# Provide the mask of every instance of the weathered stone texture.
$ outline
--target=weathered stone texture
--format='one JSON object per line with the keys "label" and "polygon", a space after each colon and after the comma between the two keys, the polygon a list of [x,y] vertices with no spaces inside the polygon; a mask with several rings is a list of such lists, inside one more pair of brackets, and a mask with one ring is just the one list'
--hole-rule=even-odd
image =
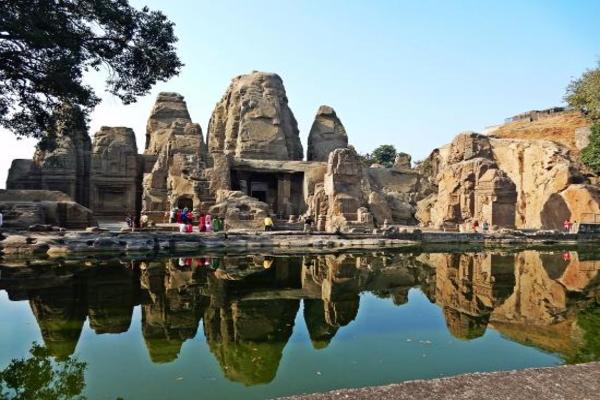
{"label": "weathered stone texture", "polygon": [[[437,227],[468,225],[477,219],[480,224],[486,219],[491,225],[503,227],[559,229],[565,219],[581,221],[584,214],[597,212],[599,205],[594,186],[585,185],[586,178],[578,171],[579,165],[566,148],[559,144],[546,140],[496,139],[472,133],[465,133],[456,137],[450,146],[434,153],[419,168],[431,177],[432,183],[437,186],[437,193],[421,201],[417,208],[417,216],[421,224]],[[580,193],[582,197],[578,201],[575,193]]]}
{"label": "weathered stone texture", "polygon": [[229,229],[258,229],[263,228],[264,218],[273,213],[269,205],[245,194],[239,191],[221,190],[217,191],[216,204],[209,209],[210,214],[225,218],[226,227]]}
{"label": "weathered stone texture", "polygon": [[33,225],[49,225],[72,229],[80,229],[97,225],[92,211],[71,200],[71,198],[62,192],[39,190],[0,190],[0,211],[3,215],[3,228],[25,229]]}
{"label": "weathered stone texture", "polygon": [[160,93],[147,124],[147,140],[145,153],[156,156],[156,160],[150,172],[144,174],[143,183],[142,208],[145,212],[156,213],[156,217],[160,217],[162,213],[174,207],[202,208],[208,194],[208,182],[205,176],[205,171],[207,159],[206,149],[201,128],[198,124],[192,123],[183,96],[173,93]]}
{"label": "weathered stone texture", "polygon": [[411,169],[412,167],[412,159],[411,155],[403,152],[399,152],[396,156],[394,162],[394,168],[405,169]]}
{"label": "weathered stone texture", "polygon": [[514,182],[500,169],[494,160],[490,140],[485,136],[469,132],[458,135],[453,141],[449,149],[444,168],[440,168],[436,180],[438,188],[435,198],[430,197],[418,204],[420,210],[417,212],[422,224],[439,228],[462,229],[477,220],[480,224],[487,222],[492,225],[511,227],[515,224],[515,204],[517,195]]}
{"label": "weathered stone texture", "polygon": [[188,123],[192,122],[183,96],[177,93],[165,92],[161,92],[158,96],[152,110],[146,126],[146,137],[145,154],[151,154],[158,155],[163,150],[171,135],[173,128],[182,128]]}
{"label": "weathered stone texture", "polygon": [[141,179],[141,160],[138,155],[134,131],[130,128],[122,127],[102,127],[94,136],[91,159],[92,171],[90,179],[90,207],[96,215],[118,215],[122,216],[135,213],[139,206]]}
{"label": "weathered stone texture", "polygon": [[327,230],[332,231],[339,228],[344,228],[349,221],[364,222],[359,220],[358,209],[364,205],[366,201],[362,187],[365,182],[361,160],[355,150],[347,148],[345,149],[337,149],[330,153],[328,163],[327,171],[325,175],[323,190],[328,199],[327,214]]}
{"label": "weathered stone texture", "polygon": [[26,160],[14,160],[7,179],[7,189],[52,190],[57,190],[67,194],[75,201],[85,206],[89,205],[89,188],[91,141],[85,129],[85,124],[83,117],[79,115],[78,127],[66,126],[60,121],[54,148],[50,150],[42,150],[37,147],[32,161]]}
{"label": "weathered stone texture", "polygon": [[296,121],[292,112],[288,106],[288,101],[283,83],[280,77],[276,74],[255,71],[250,74],[239,76],[233,79],[223,98],[216,106],[209,123],[207,136],[208,148],[211,153],[223,153],[241,158],[286,160],[300,160],[304,157]]}
{"label": "weathered stone texture", "polygon": [[311,128],[308,138],[307,161],[327,161],[330,153],[337,148],[346,148],[348,145],[348,137],[345,128],[332,107],[323,105],[319,109]]}

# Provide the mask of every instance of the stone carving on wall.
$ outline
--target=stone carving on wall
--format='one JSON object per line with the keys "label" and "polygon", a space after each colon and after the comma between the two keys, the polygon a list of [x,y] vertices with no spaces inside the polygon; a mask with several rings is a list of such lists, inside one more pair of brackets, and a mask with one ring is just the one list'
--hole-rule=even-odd
{"label": "stone carving on wall", "polygon": [[229,87],[223,97],[217,104],[209,122],[207,137],[208,148],[210,153],[222,153],[241,158],[272,160],[302,160],[303,152],[295,117],[288,106],[288,100],[282,80],[277,74],[256,71],[246,75],[241,75],[233,79]]}
{"label": "stone carving on wall", "polygon": [[121,127],[101,127],[94,137],[91,159],[92,169],[90,180],[90,206],[97,215],[123,215],[134,214],[139,207],[141,176],[141,167],[136,145],[135,134],[131,128]]}
{"label": "stone carving on wall", "polygon": [[191,122],[183,96],[173,93],[160,93],[154,106],[147,124],[147,138],[145,155],[154,156],[155,162],[149,171],[144,175],[143,182],[142,210],[160,218],[163,212],[175,207],[194,209],[206,208],[210,205],[202,202],[210,203],[210,195],[207,191],[209,184],[205,176],[205,171],[207,159],[206,149],[200,125]]}

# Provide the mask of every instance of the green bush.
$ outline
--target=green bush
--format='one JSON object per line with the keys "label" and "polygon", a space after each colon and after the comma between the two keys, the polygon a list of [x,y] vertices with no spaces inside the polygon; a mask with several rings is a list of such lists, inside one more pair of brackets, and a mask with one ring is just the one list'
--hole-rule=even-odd
{"label": "green bush", "polygon": [[590,142],[588,146],[582,150],[581,155],[581,159],[583,163],[597,174],[600,174],[600,122],[596,122],[592,127],[590,137]]}
{"label": "green bush", "polygon": [[571,82],[567,88],[565,98],[566,102],[573,107],[581,110],[592,120],[600,120],[600,61],[597,68],[588,70],[583,73],[581,77]]}

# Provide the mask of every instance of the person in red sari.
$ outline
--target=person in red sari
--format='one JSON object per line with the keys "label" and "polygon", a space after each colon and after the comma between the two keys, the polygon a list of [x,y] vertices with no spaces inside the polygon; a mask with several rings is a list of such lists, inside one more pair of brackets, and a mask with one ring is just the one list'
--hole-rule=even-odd
{"label": "person in red sari", "polygon": [[201,213],[199,219],[199,225],[198,223],[199,228],[199,232],[206,232],[206,219],[205,214]]}
{"label": "person in red sari", "polygon": [[181,215],[181,210],[177,209],[176,214],[176,222],[179,224],[183,223],[182,222]]}

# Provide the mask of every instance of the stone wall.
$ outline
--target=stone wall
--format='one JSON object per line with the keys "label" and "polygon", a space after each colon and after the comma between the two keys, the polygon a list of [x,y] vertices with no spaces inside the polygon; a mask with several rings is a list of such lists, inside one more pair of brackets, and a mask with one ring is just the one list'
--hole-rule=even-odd
{"label": "stone wall", "polygon": [[89,226],[96,226],[96,221],[91,210],[75,202],[67,195],[62,192],[41,190],[0,190],[0,212],[3,216],[3,228],[16,229],[26,229],[34,225],[48,225],[72,229],[83,229]]}

